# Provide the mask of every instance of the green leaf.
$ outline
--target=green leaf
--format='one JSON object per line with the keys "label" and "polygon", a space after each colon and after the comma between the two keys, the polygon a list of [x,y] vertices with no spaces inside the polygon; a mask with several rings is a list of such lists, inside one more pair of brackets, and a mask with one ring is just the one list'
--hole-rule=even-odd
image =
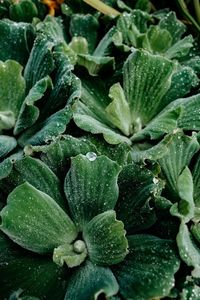
{"label": "green leaf", "polygon": [[151,25],[148,29],[147,33],[144,36],[142,43],[143,48],[155,54],[162,53],[163,53],[169,48],[170,48],[172,41],[172,37],[168,30],[164,29],[161,29],[158,24],[157,26]]}
{"label": "green leaf", "polygon": [[182,36],[185,32],[186,31],[186,27],[183,22],[182,22],[178,19],[177,18],[175,12],[171,11],[166,14],[166,15],[162,17],[159,23],[160,28],[167,30],[169,31],[171,35],[173,40],[172,41],[173,45],[174,44],[180,40]]}
{"label": "green leaf", "polygon": [[70,279],[67,287],[67,291],[64,300],[81,300],[86,299],[97,300],[100,295],[102,294],[109,298],[113,295],[117,294],[118,290],[118,284],[115,278],[110,269],[94,265],[88,261],[85,265],[80,267],[79,269],[75,271]]}
{"label": "green leaf", "polygon": [[195,207],[196,205],[199,209],[200,207],[200,157],[198,154],[198,157],[193,169],[192,173],[194,186],[194,195]]}
{"label": "green leaf", "polygon": [[20,22],[32,22],[32,19],[38,15],[38,11],[36,5],[30,0],[21,0],[20,2],[11,4],[9,8],[9,15],[12,20]]}
{"label": "green leaf", "polygon": [[174,100],[178,99],[182,97],[183,97],[190,92],[192,88],[194,88],[199,85],[199,80],[197,76],[192,68],[187,66],[181,66],[181,68],[179,64],[177,71],[173,74],[170,88],[164,97],[162,101],[166,105]]}
{"label": "green leaf", "polygon": [[69,135],[62,135],[59,137],[49,145],[39,146],[26,146],[24,151],[28,155],[33,155],[41,152],[40,158],[58,177],[62,179],[66,174],[66,169],[70,158],[78,155],[79,154],[86,154],[89,152],[97,152],[97,148],[91,143],[89,139],[85,138],[76,138]]}
{"label": "green leaf", "polygon": [[161,138],[165,133],[170,133],[178,127],[178,120],[180,116],[182,111],[181,107],[177,107],[179,108],[172,109],[167,111],[163,113],[162,112],[156,116],[155,117],[145,128],[135,133],[130,139],[134,142],[141,141],[145,139],[149,139],[153,140]]}
{"label": "green leaf", "polygon": [[185,56],[189,53],[190,50],[193,45],[193,40],[194,42],[192,35],[191,35],[184,37],[184,38],[176,43],[165,52],[165,56],[169,59],[179,59]]}
{"label": "green leaf", "polygon": [[27,87],[27,91],[29,91],[36,83],[37,82],[48,75],[53,71],[54,67],[53,55],[52,50],[54,44],[50,38],[43,34],[39,34],[35,40],[27,63],[24,72],[24,77],[26,81]]}
{"label": "green leaf", "polygon": [[109,96],[112,100],[112,102],[106,107],[106,111],[108,112],[110,119],[115,126],[121,130],[124,134],[125,135],[129,136],[132,131],[131,116],[129,106],[125,98],[124,92],[119,82],[118,84],[115,84],[111,87],[109,92]]}
{"label": "green leaf", "polygon": [[16,148],[17,144],[17,142],[13,137],[2,135],[0,135],[0,159],[1,159],[7,156],[8,153],[12,151],[12,150]]}
{"label": "green leaf", "polygon": [[28,183],[24,183],[16,188],[9,196],[7,202],[7,206],[5,206],[1,212],[1,218],[2,222],[0,228],[5,233],[16,243],[24,248],[40,254],[52,253],[54,248],[66,243],[70,243],[77,237],[77,231],[75,226],[71,220],[52,198],[46,194],[38,190]]}
{"label": "green leaf", "polygon": [[176,100],[169,104],[163,111],[163,112],[180,107],[183,109],[178,121],[178,127],[183,129],[184,130],[200,130],[199,110],[199,102],[200,94],[198,94],[193,96]]}
{"label": "green leaf", "polygon": [[35,105],[35,101],[36,102],[42,98],[47,90],[48,89],[52,88],[52,82],[49,76],[46,76],[46,77],[38,81],[31,89],[25,99],[21,108],[20,113],[18,117],[18,119],[15,125],[14,134],[17,134],[16,135],[20,133],[31,126],[35,123],[39,116],[39,108]]}
{"label": "green leaf", "polygon": [[129,247],[129,253],[123,262],[114,268],[113,271],[119,283],[121,293],[125,299],[146,300],[156,298],[162,298],[168,295],[174,284],[174,275],[179,268],[179,260],[174,249],[173,243],[169,240],[163,240],[156,237],[144,234],[140,234],[128,237]]}
{"label": "green leaf", "polygon": [[70,211],[72,218],[77,226],[81,228],[95,216],[98,214],[110,209],[113,209],[116,203],[118,196],[117,178],[121,168],[114,162],[105,156],[101,156],[97,157],[95,153],[90,152],[85,156],[79,155],[72,159],[71,167],[65,179],[65,183],[64,188]]}
{"label": "green leaf", "polygon": [[140,230],[145,229],[151,226],[155,223],[156,219],[155,210],[151,208],[149,203],[155,196],[159,195],[162,189],[162,185],[159,179],[154,177],[153,173],[143,167],[136,164],[129,164],[124,167],[120,173],[118,181],[119,189],[119,198],[117,203],[116,208],[117,217],[122,220],[127,230],[131,230],[131,232],[137,232]]}
{"label": "green leaf", "polygon": [[63,270],[61,269],[53,262],[49,258],[45,258],[23,250],[22,248],[16,246],[0,231],[0,246],[1,250],[0,255],[0,270],[1,274],[0,289],[0,294],[3,299],[7,299],[11,292],[20,288],[24,290],[24,294],[32,295],[40,298],[45,297],[50,300],[63,300],[64,295],[66,290],[66,283],[64,277]]}
{"label": "green leaf", "polygon": [[48,142],[55,140],[55,138],[64,133],[72,115],[71,108],[67,106],[67,107],[59,111],[58,111],[49,117],[45,120],[37,123],[31,127],[27,130],[19,137],[18,142],[21,146],[25,146],[26,144],[37,145],[41,145]]}
{"label": "green leaf", "polygon": [[179,299],[184,300],[198,300],[200,297],[200,287],[194,284],[195,285],[189,286],[184,288],[181,293],[181,298]]}
{"label": "green leaf", "polygon": [[161,158],[157,160],[161,166],[163,175],[166,180],[167,184],[166,188],[170,193],[170,198],[177,198],[179,192],[178,189],[178,179],[180,175],[186,166],[188,166],[194,154],[198,151],[200,146],[194,134],[192,137],[190,137],[185,135],[181,132],[177,132],[171,136],[171,142],[168,143],[168,150],[166,154]]}
{"label": "green leaf", "polygon": [[79,99],[81,95],[81,82],[72,72],[72,66],[68,56],[64,53],[60,52],[60,49],[56,48],[55,50],[56,52],[54,55],[55,66],[56,70],[55,69],[54,87],[51,92],[47,100],[44,104],[41,110],[43,116],[49,116],[50,114],[55,112],[69,104],[73,103],[74,99]]}
{"label": "green leaf", "polygon": [[188,167],[185,167],[185,168],[179,176],[177,182],[177,188],[180,199],[179,203],[175,203],[171,208],[170,211],[173,216],[177,216],[178,217],[185,223],[189,222],[194,216],[195,204],[194,205],[193,194],[193,182],[192,175]]}
{"label": "green leaf", "polygon": [[119,262],[123,261],[128,252],[128,244],[127,240],[125,236],[126,232],[124,229],[124,224],[116,219],[116,214],[113,210],[109,210],[96,216],[88,223],[84,226],[83,231],[83,236],[86,243],[89,257],[92,262],[98,265],[102,265],[107,266],[119,263]]}
{"label": "green leaf", "polygon": [[79,36],[83,37],[87,40],[89,48],[89,52],[92,53],[96,45],[97,40],[98,20],[93,16],[89,14],[84,15],[80,14],[73,14],[70,21],[70,27],[69,29],[72,36]]}
{"label": "green leaf", "polygon": [[114,69],[114,58],[112,57],[106,57],[104,56],[100,57],[91,55],[79,54],[78,57],[77,63],[81,66],[85,67],[90,75],[95,76],[99,73],[104,71],[105,73],[108,69],[110,72],[110,69]]}
{"label": "green leaf", "polygon": [[135,50],[128,58],[124,65],[123,71],[124,73],[123,82],[123,86],[126,99],[129,104],[133,124],[140,123],[142,127],[147,124],[151,119],[163,109],[162,99],[169,89],[171,84],[171,79],[174,72],[176,66],[173,62],[168,60],[161,56],[151,54],[143,50]]}
{"label": "green leaf", "polygon": [[1,42],[0,47],[0,60],[5,61],[9,59],[15,60],[20,63],[20,64],[25,65],[27,61],[29,56],[30,50],[31,49],[34,37],[34,29],[32,25],[30,24],[19,22],[14,22],[10,20],[6,19],[2,19],[4,20],[0,20],[0,38]]}
{"label": "green leaf", "polygon": [[[25,81],[21,74],[22,72],[22,66],[15,61],[11,60],[7,60],[6,62],[0,62],[0,128],[6,128],[5,126],[3,115],[1,115],[3,113],[6,118],[5,112],[9,118],[6,122],[7,125],[9,121],[12,127],[13,126],[13,119],[16,119],[18,115],[25,96]],[[11,116],[9,117],[8,112]],[[10,126],[6,129],[11,128]]]}
{"label": "green leaf", "polygon": [[28,156],[13,163],[13,167],[11,172],[8,177],[1,181],[1,185],[6,187],[6,192],[10,193],[14,188],[26,181],[39,190],[45,193],[51,197],[65,210],[66,206],[66,200],[63,194],[61,183],[55,174],[49,169],[47,165],[38,159],[32,158]]}
{"label": "green leaf", "polygon": [[181,222],[178,234],[176,239],[179,251],[179,254],[182,259],[187,265],[192,267],[194,268],[192,272],[193,277],[195,277],[199,278],[200,274],[200,249],[195,243],[191,234],[188,229],[187,225],[182,222]]}

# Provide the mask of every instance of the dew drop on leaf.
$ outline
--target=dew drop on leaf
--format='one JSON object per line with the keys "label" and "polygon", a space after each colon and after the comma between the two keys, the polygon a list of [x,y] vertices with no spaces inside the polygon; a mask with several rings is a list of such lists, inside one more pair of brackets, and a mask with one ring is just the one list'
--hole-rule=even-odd
{"label": "dew drop on leaf", "polygon": [[96,160],[97,156],[97,154],[93,152],[88,152],[86,155],[86,156],[88,159],[88,160],[92,161]]}

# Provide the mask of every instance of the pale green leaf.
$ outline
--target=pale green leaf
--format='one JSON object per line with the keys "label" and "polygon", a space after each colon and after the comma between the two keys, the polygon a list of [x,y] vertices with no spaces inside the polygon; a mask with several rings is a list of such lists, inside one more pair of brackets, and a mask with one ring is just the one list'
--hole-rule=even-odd
{"label": "pale green leaf", "polygon": [[13,150],[17,145],[17,140],[16,142],[15,138],[9,136],[1,135],[0,136],[0,159],[1,159],[7,156],[7,154]]}

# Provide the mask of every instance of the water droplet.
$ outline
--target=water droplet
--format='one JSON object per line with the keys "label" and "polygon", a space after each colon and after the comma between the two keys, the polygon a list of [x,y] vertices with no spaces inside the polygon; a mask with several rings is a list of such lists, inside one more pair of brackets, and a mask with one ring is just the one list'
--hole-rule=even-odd
{"label": "water droplet", "polygon": [[156,184],[160,181],[158,179],[154,177],[153,179],[153,183]]}
{"label": "water droplet", "polygon": [[86,156],[88,159],[88,160],[92,161],[96,160],[97,156],[97,154],[93,152],[88,152],[86,155]]}

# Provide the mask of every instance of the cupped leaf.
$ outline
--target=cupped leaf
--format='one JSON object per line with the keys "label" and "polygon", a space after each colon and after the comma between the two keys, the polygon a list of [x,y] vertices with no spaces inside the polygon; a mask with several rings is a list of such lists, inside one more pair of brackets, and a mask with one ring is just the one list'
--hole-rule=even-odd
{"label": "cupped leaf", "polygon": [[4,187],[5,192],[8,194],[15,188],[26,181],[39,190],[45,193],[51,197],[65,210],[66,208],[66,200],[63,194],[61,183],[55,174],[49,169],[47,165],[38,159],[32,158],[28,156],[24,158],[20,159],[13,163],[13,167],[11,173],[3,180],[1,180],[1,186]]}
{"label": "cupped leaf", "polygon": [[34,17],[37,17],[38,13],[38,11],[36,5],[30,0],[21,0],[20,2],[11,4],[9,8],[9,15],[12,20],[16,21],[27,22],[31,22]]}
{"label": "cupped leaf", "polygon": [[15,61],[11,60],[7,60],[4,64],[4,62],[0,62],[0,128],[2,127],[4,120],[2,116],[1,117],[1,113],[9,112],[13,114],[9,119],[11,118],[11,124],[12,122],[13,117],[16,119],[18,115],[23,101],[24,101],[25,93],[25,81],[21,74],[22,72],[22,66],[18,63]]}
{"label": "cupped leaf", "polygon": [[89,223],[84,226],[83,233],[83,237],[86,243],[89,257],[92,262],[98,265],[103,265],[107,266],[119,263],[119,262],[123,261],[128,252],[128,244],[127,240],[125,236],[126,231],[124,229],[124,224],[116,219],[116,213],[113,211],[107,211],[94,217]]}
{"label": "cupped leaf", "polygon": [[101,156],[97,157],[95,153],[90,152],[85,155],[79,155],[72,159],[71,167],[65,179],[65,193],[67,198],[71,216],[76,225],[81,228],[95,216],[107,210],[114,208],[118,197],[118,189],[117,180],[120,168],[117,164],[105,156]]}
{"label": "cupped leaf", "polygon": [[66,288],[66,281],[64,277],[64,272],[53,262],[48,258],[41,257],[41,256],[30,253],[15,245],[0,231],[0,246],[1,250],[0,255],[0,274],[1,272],[0,291],[1,299],[7,299],[11,292],[19,289],[19,286],[24,292],[24,294],[29,295],[35,296],[40,298],[45,297],[50,300],[63,300]]}
{"label": "cupped leaf", "polygon": [[132,54],[128,58],[124,65],[123,71],[124,73],[123,82],[123,86],[126,99],[129,104],[133,124],[140,123],[142,127],[147,124],[151,119],[163,109],[162,99],[169,89],[171,84],[171,79],[176,67],[176,66],[172,61],[168,60],[161,56],[151,54],[143,50],[134,50]]}
{"label": "cupped leaf", "polygon": [[27,146],[25,149],[25,153],[28,155],[33,155],[37,153],[41,153],[40,158],[58,177],[62,179],[66,174],[66,169],[70,158],[81,154],[85,155],[89,152],[93,152],[97,153],[97,149],[89,139],[85,138],[76,138],[69,135],[62,135],[55,140],[51,144],[42,146]]}
{"label": "cupped leaf", "polygon": [[0,21],[0,38],[1,42],[0,47],[0,60],[5,61],[9,59],[12,59],[18,62],[23,65],[25,65],[28,59],[31,48],[33,43],[34,35],[34,29],[32,25],[30,24],[19,22],[14,22],[10,20],[6,19],[4,19]]}
{"label": "cupped leaf", "polygon": [[29,91],[36,83],[36,82],[40,80],[51,73],[53,71],[54,65],[52,49],[54,45],[54,44],[50,38],[44,34],[39,34],[35,40],[27,63],[24,72],[24,77],[26,81],[27,87],[27,91]]}
{"label": "cupped leaf", "polygon": [[18,142],[21,146],[24,146],[28,144],[35,145],[42,145],[48,142],[54,141],[57,137],[65,132],[67,125],[70,121],[72,116],[72,112],[70,107],[68,105],[67,107],[60,110],[55,113],[43,121],[37,123],[28,129],[19,137]]}
{"label": "cupped leaf", "polygon": [[73,14],[70,21],[70,27],[69,29],[72,37],[75,36],[79,36],[83,37],[87,40],[89,48],[89,52],[92,53],[96,45],[97,40],[98,20],[93,16],[89,14],[84,15],[82,14]]}
{"label": "cupped leaf", "polygon": [[119,283],[120,291],[124,298],[138,300],[147,300],[155,298],[161,298],[167,296],[174,285],[174,275],[179,268],[179,261],[172,241],[168,240],[163,240],[156,237],[144,234],[145,235],[140,235],[128,236],[129,248],[129,253],[123,262],[112,269]]}
{"label": "cupped leaf", "polygon": [[178,234],[176,238],[180,256],[185,263],[189,266],[193,267],[194,268],[192,272],[193,277],[195,277],[199,278],[200,274],[200,249],[195,242],[187,226],[187,225],[182,222],[181,222]]}
{"label": "cupped leaf", "polygon": [[79,300],[86,299],[97,300],[100,295],[102,294],[109,298],[117,293],[119,288],[116,280],[113,274],[110,269],[102,267],[95,265],[88,261],[87,263],[74,272],[68,283],[67,287],[67,291],[64,299],[67,300],[75,300],[73,299]]}
{"label": "cupped leaf", "polygon": [[54,248],[66,243],[70,243],[77,237],[77,231],[75,226],[68,216],[51,197],[35,188],[27,182],[15,188],[9,196],[7,202],[7,206],[5,206],[1,212],[1,224],[0,229],[5,233],[16,243],[24,248],[40,254],[52,253]]}
{"label": "cupped leaf", "polygon": [[184,168],[188,166],[193,156],[199,149],[199,144],[194,134],[192,137],[184,135],[182,132],[178,132],[178,131],[171,136],[171,142],[168,143],[168,150],[166,154],[161,158],[158,161],[161,166],[163,175],[167,182],[166,188],[170,191],[170,197],[177,197],[178,191],[177,183],[178,185],[178,179]]}
{"label": "cupped leaf", "polygon": [[129,106],[125,98],[124,92],[120,84],[118,83],[116,84],[115,84],[111,87],[109,92],[109,96],[112,100],[112,102],[106,107],[106,111],[107,111],[113,124],[118,128],[126,135],[129,136],[132,131],[131,116]]}
{"label": "cupped leaf", "polygon": [[1,135],[0,136],[0,159],[1,159],[7,156],[7,154],[13,150],[14,149],[15,149],[17,145],[17,140],[16,142],[15,138],[9,136]]}
{"label": "cupped leaf", "polygon": [[52,82],[49,76],[46,76],[37,82],[31,89],[26,97],[20,110],[20,115],[19,113],[18,119],[15,125],[14,134],[17,134],[16,135],[20,133],[24,130],[33,125],[38,118],[39,116],[39,110],[35,103],[36,102],[42,98],[47,90],[47,89],[52,88]]}
{"label": "cupped leaf", "polygon": [[163,111],[164,112],[180,107],[182,107],[182,112],[178,120],[178,127],[183,129],[184,130],[200,130],[199,110],[199,104],[200,94],[198,94],[193,96],[185,98],[178,99],[170,103]]}
{"label": "cupped leaf", "polygon": [[117,217],[122,220],[124,224],[126,229],[135,232],[149,227],[155,223],[156,217],[155,210],[151,207],[149,203],[155,196],[160,194],[162,187],[160,180],[155,177],[152,172],[148,170],[144,167],[136,164],[129,164],[123,168],[119,176],[118,182],[119,188],[119,198],[117,203],[116,208]]}
{"label": "cupped leaf", "polygon": [[169,31],[171,35],[173,40],[172,41],[173,44],[179,41],[186,30],[186,25],[185,27],[184,23],[177,19],[175,12],[171,11],[162,17],[159,23],[160,28],[168,30],[168,33]]}
{"label": "cupped leaf", "polygon": [[185,223],[189,222],[194,216],[195,208],[195,206],[193,198],[193,182],[192,175],[188,167],[185,167],[185,168],[182,172],[178,178],[177,184],[177,188],[180,199],[179,203],[175,203],[171,208],[170,210],[171,214],[178,217]]}

